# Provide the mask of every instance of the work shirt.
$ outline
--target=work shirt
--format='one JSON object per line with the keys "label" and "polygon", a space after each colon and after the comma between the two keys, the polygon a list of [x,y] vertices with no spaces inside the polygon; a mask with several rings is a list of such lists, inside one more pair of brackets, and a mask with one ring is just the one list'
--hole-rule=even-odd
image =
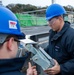
{"label": "work shirt", "polygon": [[68,23],[66,22],[63,27],[61,31],[60,32],[56,32],[51,29],[49,32],[49,44],[46,49],[45,49],[48,54],[53,58],[57,60],[57,61],[60,65],[61,72],[59,72],[61,73],[57,75],[74,75],[74,29],[70,27],[70,23]]}
{"label": "work shirt", "polygon": [[0,75],[26,75],[21,72],[19,71],[22,69],[22,65],[23,66],[26,59],[26,57],[22,57],[18,58],[8,59],[0,59]]}

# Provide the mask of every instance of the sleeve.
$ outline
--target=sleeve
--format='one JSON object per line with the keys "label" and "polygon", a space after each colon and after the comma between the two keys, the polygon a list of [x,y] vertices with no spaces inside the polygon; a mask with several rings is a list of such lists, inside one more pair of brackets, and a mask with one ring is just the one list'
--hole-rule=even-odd
{"label": "sleeve", "polygon": [[65,63],[60,65],[61,73],[61,75],[74,75],[74,59],[70,60],[69,61]]}
{"label": "sleeve", "polygon": [[74,75],[74,37],[73,36],[71,37],[67,40],[66,49],[70,57],[69,58],[71,59],[69,60],[65,63],[64,64],[60,64],[61,74],[64,75]]}
{"label": "sleeve", "polygon": [[48,52],[49,48],[49,44],[45,49],[44,47],[45,52],[49,53]]}

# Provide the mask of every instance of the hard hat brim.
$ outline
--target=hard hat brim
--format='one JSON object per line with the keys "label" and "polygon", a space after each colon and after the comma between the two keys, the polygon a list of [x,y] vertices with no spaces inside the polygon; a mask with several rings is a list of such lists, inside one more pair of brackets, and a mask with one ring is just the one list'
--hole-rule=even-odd
{"label": "hard hat brim", "polygon": [[[0,44],[2,44],[6,39],[9,35],[13,35],[15,34],[8,34],[0,33]],[[25,34],[23,33],[19,34],[21,35],[16,35],[14,36],[18,36],[17,37],[20,42],[21,39],[25,39]]]}

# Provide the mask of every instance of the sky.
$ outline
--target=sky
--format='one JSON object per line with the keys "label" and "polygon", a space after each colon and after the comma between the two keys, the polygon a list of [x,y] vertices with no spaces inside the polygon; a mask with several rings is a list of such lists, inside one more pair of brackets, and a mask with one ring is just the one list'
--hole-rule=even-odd
{"label": "sky", "polygon": [[[15,4],[19,3],[22,4],[29,4],[37,6],[39,6],[43,7],[48,6],[52,3],[51,0],[1,0],[4,6],[5,6],[12,3]],[[70,5],[74,7],[74,0],[55,0],[55,3],[57,3],[63,6],[65,6]]]}

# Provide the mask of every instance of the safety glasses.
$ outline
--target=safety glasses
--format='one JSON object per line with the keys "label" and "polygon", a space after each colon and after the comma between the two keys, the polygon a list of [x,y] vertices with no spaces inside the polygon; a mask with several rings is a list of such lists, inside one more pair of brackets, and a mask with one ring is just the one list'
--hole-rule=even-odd
{"label": "safety glasses", "polygon": [[48,24],[51,25],[53,25],[56,21],[58,18],[56,17],[54,18],[53,18],[50,20],[48,20]]}
{"label": "safety glasses", "polygon": [[20,46],[20,41],[19,40],[14,38],[14,41],[16,41],[18,46]]}
{"label": "safety glasses", "polygon": [[[14,38],[14,41],[16,41],[18,46],[20,46],[20,41],[18,39]],[[5,43],[5,42],[10,40],[10,38],[6,39],[3,43]]]}

